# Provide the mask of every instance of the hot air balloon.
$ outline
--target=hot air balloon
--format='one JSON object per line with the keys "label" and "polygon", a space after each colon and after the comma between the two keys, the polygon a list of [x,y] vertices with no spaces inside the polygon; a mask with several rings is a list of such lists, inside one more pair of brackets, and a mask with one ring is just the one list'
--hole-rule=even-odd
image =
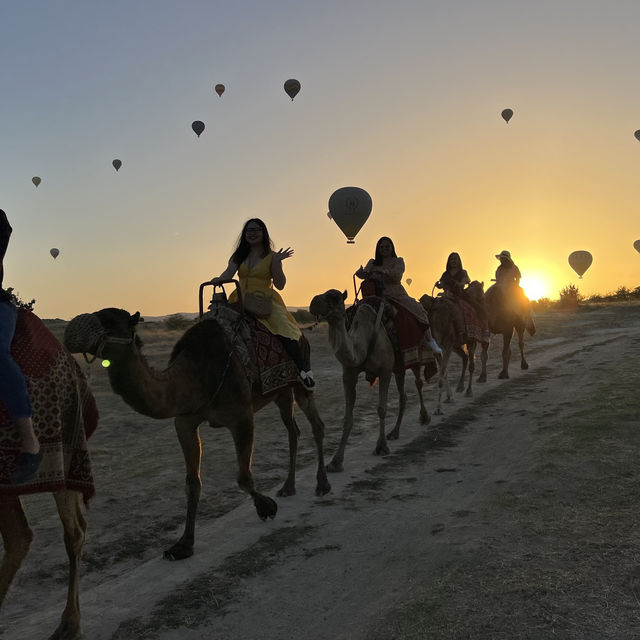
{"label": "hot air balloon", "polygon": [[51,256],[55,259],[58,257],[59,253],[60,253],[58,248],[51,248],[50,251]]}
{"label": "hot air balloon", "polygon": [[593,258],[591,252],[580,250],[571,253],[568,258],[568,261],[573,270],[578,274],[580,279],[593,262]]}
{"label": "hot air balloon", "polygon": [[294,98],[298,93],[300,91],[301,85],[299,81],[295,79],[288,79],[284,84],[284,89],[287,94],[291,98],[292,102]]}
{"label": "hot air balloon", "polygon": [[197,120],[192,123],[192,128],[198,137],[200,137],[201,133],[204,131],[205,127],[204,123],[201,121]]}
{"label": "hot air balloon", "polygon": [[501,112],[502,119],[503,118],[507,124],[509,121],[512,117],[514,113],[512,109],[509,108],[505,109]]}
{"label": "hot air balloon", "polygon": [[347,238],[347,243],[351,244],[355,243],[354,239],[370,215],[372,207],[372,200],[369,194],[365,190],[358,187],[344,187],[335,191],[331,196],[329,200],[329,214]]}
{"label": "hot air balloon", "polygon": [[215,90],[219,97],[221,97],[225,90],[225,85],[221,84],[216,84],[215,86]]}
{"label": "hot air balloon", "polygon": [[634,240],[633,246],[637,252],[638,251],[640,254],[640,239],[635,241]]}
{"label": "hot air balloon", "polygon": [[412,283],[412,278],[407,278],[405,282],[406,282],[406,284],[410,286]]}
{"label": "hot air balloon", "polygon": [[38,187],[38,186],[41,182],[41,178],[37,176],[32,177],[32,181],[36,188]]}
{"label": "hot air balloon", "polygon": [[636,130],[634,133],[635,138],[639,141],[640,141],[640,130]]}
{"label": "hot air balloon", "polygon": [[122,165],[122,164],[121,160],[117,159],[112,160],[112,164],[117,172]]}

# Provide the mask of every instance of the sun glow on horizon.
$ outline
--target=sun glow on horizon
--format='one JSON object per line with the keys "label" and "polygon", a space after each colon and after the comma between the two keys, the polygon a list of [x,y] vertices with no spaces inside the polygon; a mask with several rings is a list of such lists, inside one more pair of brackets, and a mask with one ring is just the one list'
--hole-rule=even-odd
{"label": "sun glow on horizon", "polygon": [[538,300],[542,298],[551,298],[551,290],[550,285],[546,278],[538,275],[525,276],[520,280],[520,284],[529,300]]}

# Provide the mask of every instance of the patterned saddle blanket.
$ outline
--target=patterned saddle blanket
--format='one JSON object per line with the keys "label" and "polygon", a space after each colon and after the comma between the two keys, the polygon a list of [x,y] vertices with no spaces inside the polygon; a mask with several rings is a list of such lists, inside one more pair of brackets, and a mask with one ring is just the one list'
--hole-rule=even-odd
{"label": "patterned saddle blanket", "polygon": [[[298,380],[298,369],[285,350],[282,342],[278,336],[273,334],[261,323],[253,317],[241,314],[230,306],[225,304],[214,304],[202,317],[215,319],[225,330],[230,338],[234,349],[242,362],[248,378],[252,384],[259,384],[260,394],[265,395],[275,390],[289,385]],[[310,346],[303,334],[299,342],[305,362],[310,366]]]}
{"label": "patterned saddle blanket", "polygon": [[12,356],[23,372],[27,381],[33,412],[34,428],[44,454],[39,471],[32,481],[18,485],[9,485],[9,478],[17,462],[20,446],[19,436],[4,405],[0,402],[0,509],[18,506],[18,495],[69,489],[82,492],[86,504],[95,493],[87,442],[97,427],[98,415],[96,403],[81,369],[71,354],[55,337],[35,314],[19,308],[15,335],[12,344]]}

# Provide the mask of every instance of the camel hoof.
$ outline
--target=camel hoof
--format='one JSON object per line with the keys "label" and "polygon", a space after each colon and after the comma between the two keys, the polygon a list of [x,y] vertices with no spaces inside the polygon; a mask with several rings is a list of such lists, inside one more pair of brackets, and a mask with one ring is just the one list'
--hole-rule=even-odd
{"label": "camel hoof", "polygon": [[508,373],[503,371],[498,375],[499,380],[500,379],[508,379],[509,377]]}
{"label": "camel hoof", "polygon": [[434,411],[434,415],[441,416],[439,415],[444,415],[444,412],[439,408]]}
{"label": "camel hoof", "polygon": [[261,494],[254,494],[254,505],[259,518],[264,521],[268,518],[274,519],[277,512],[277,503],[269,497]]}
{"label": "camel hoof", "polygon": [[316,487],[315,494],[316,496],[320,497],[327,494],[331,491],[331,485],[326,478],[318,482]]}
{"label": "camel hoof", "polygon": [[50,637],[49,640],[80,640],[83,634],[78,620],[63,620],[55,631]]}
{"label": "camel hoof", "polygon": [[460,385],[456,387],[456,393],[462,393],[460,392],[464,391],[464,386],[462,385]]}
{"label": "camel hoof", "polygon": [[473,397],[473,394],[471,390],[467,390],[465,394],[466,397]]}
{"label": "camel hoof", "polygon": [[431,418],[427,412],[421,412],[420,415],[420,423],[425,426],[429,424],[431,420]]}
{"label": "camel hoof", "polygon": [[288,497],[296,494],[296,490],[295,485],[290,485],[285,483],[282,487],[277,493],[277,497]]}
{"label": "camel hoof", "polygon": [[399,429],[393,429],[393,430],[389,432],[386,436],[388,440],[398,440],[399,438]]}
{"label": "camel hoof", "polygon": [[529,366],[528,363],[523,361],[521,364],[521,369],[526,370],[530,367]]}
{"label": "camel hoof", "polygon": [[378,455],[382,456],[389,455],[390,453],[390,449],[385,445],[383,446],[377,446],[374,451],[372,455]]}
{"label": "camel hoof", "polygon": [[173,561],[178,560],[185,559],[193,555],[193,546],[180,542],[178,542],[169,549],[164,552],[163,557],[168,560]]}
{"label": "camel hoof", "polygon": [[478,377],[477,382],[481,383],[485,383],[487,379],[486,374],[482,374]]}
{"label": "camel hoof", "polygon": [[329,463],[326,467],[327,472],[331,473],[344,472],[343,463],[339,462],[334,459]]}

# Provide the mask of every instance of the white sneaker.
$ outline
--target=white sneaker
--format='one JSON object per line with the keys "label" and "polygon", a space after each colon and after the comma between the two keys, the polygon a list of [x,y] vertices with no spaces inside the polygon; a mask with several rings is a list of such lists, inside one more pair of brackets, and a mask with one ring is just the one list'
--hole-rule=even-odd
{"label": "white sneaker", "polygon": [[429,346],[434,354],[438,354],[438,355],[442,354],[442,350],[432,337],[432,339],[428,342]]}
{"label": "white sneaker", "polygon": [[313,373],[310,369],[309,371],[299,371],[299,378],[303,385],[307,390],[312,391],[315,389],[315,381],[313,375]]}

